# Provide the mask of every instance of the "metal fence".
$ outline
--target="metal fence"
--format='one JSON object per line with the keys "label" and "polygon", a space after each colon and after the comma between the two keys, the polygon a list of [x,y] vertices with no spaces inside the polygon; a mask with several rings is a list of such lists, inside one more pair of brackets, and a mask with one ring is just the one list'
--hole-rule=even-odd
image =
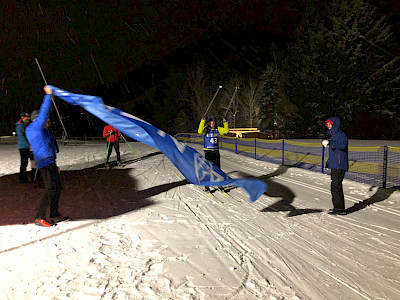
{"label": "metal fence", "polygon": [[[329,169],[324,168],[326,162],[328,158],[328,149],[324,148],[320,143],[305,143],[282,139],[278,140],[271,140],[251,138],[220,137],[220,149],[231,151],[237,154],[247,156],[252,158],[277,164],[300,168],[323,173],[330,173]],[[380,146],[376,147],[349,147],[348,157],[349,159],[349,171],[346,173],[345,178],[355,181],[385,188],[400,187],[400,148],[389,146]],[[183,133],[175,136],[179,141],[194,143],[203,145],[203,136],[197,134]]]}

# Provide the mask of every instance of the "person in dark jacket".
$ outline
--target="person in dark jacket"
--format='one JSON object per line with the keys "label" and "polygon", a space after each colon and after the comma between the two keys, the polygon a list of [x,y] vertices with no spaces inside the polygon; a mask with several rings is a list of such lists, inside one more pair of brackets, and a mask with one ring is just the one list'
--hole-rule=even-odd
{"label": "person in dark jacket", "polygon": [[107,139],[107,145],[108,149],[106,159],[105,167],[109,167],[108,161],[112,152],[112,148],[114,147],[117,157],[117,165],[119,166],[121,165],[121,161],[119,147],[119,139],[121,135],[120,131],[119,131],[111,125],[108,125],[104,127],[103,132],[103,136],[108,138]]}
{"label": "person in dark jacket", "polygon": [[331,189],[333,208],[327,213],[333,214],[346,215],[343,187],[342,183],[346,172],[348,169],[348,140],[346,134],[340,130],[340,120],[336,117],[332,117],[325,121],[326,127],[328,128],[327,132],[330,136],[330,139],[322,142],[323,146],[329,148],[329,157],[325,166],[331,170]]}
{"label": "person in dark jacket", "polygon": [[27,168],[28,162],[30,155],[30,145],[26,137],[25,131],[30,121],[30,115],[27,113],[21,113],[19,121],[15,123],[18,141],[18,147],[20,155],[20,164],[19,181],[22,183],[28,183]]}
{"label": "person in dark jacket", "polygon": [[[60,171],[56,164],[56,154],[58,151],[58,147],[54,137],[48,129],[51,123],[49,118],[52,102],[52,88],[45,85],[44,90],[46,94],[39,111],[34,111],[31,115],[32,123],[26,128],[26,135],[32,147],[33,154],[36,165],[41,175],[46,191],[40,203],[35,220],[35,224],[39,226],[48,227],[56,224],[57,223],[69,219],[61,215],[58,210],[58,204],[61,193],[61,186]],[[46,219],[46,211],[50,204],[50,223]]]}

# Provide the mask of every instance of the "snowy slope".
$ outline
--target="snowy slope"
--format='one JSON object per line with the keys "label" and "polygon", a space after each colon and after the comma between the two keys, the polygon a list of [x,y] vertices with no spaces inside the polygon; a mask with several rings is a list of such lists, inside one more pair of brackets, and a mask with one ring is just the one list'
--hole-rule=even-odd
{"label": "snowy slope", "polygon": [[[283,167],[222,151],[222,169],[232,177],[252,176],[265,180],[270,188],[256,203],[249,203],[247,194],[241,189],[231,189],[228,196],[216,191],[214,198],[202,192],[198,186],[190,185],[163,154],[143,144],[133,142],[134,154],[126,144],[121,145],[125,168],[108,170],[99,168],[104,161],[106,144],[89,144],[61,146],[58,161],[62,171],[63,187],[59,210],[73,220],[51,228],[41,228],[31,224],[43,190],[18,183],[19,155],[15,145],[0,145],[0,208],[0,299],[112,299],[399,299],[400,291],[399,273],[400,269],[400,199],[399,192],[388,191],[350,181],[344,181],[346,204],[352,213],[346,216],[332,216],[325,213],[331,206],[329,187],[331,179],[326,175],[288,167]],[[200,152],[199,146],[191,145]]]}

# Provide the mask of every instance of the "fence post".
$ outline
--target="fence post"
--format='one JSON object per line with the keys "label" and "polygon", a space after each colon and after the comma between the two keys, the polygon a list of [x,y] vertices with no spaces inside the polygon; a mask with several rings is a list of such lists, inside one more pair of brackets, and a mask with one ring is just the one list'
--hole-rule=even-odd
{"label": "fence post", "polygon": [[284,164],[284,150],[285,152],[284,147],[284,139],[282,139],[282,167]]}
{"label": "fence post", "polygon": [[254,153],[255,151],[255,159],[257,159],[257,155],[256,148],[257,148],[256,137],[254,140],[255,144],[255,148]]}
{"label": "fence post", "polygon": [[237,148],[237,137],[235,137],[235,153],[237,154],[238,153]]}
{"label": "fence post", "polygon": [[322,156],[321,169],[321,173],[324,173],[324,160],[325,148],[326,147],[322,146]]}
{"label": "fence post", "polygon": [[387,173],[388,155],[388,146],[386,145],[384,146],[383,165],[383,169],[382,186],[384,188],[386,188],[387,178]]}

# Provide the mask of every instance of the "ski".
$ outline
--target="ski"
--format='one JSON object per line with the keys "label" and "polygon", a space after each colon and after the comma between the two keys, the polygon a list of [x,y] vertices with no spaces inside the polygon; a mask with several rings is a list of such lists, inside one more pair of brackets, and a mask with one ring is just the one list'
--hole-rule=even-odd
{"label": "ski", "polygon": [[113,169],[124,169],[126,165],[126,164],[121,163],[120,165],[112,163],[110,165],[110,163],[106,165],[104,165],[104,166],[97,169],[101,169],[109,170]]}
{"label": "ski", "polygon": [[117,165],[113,167],[110,168],[123,169],[124,169],[126,165],[121,165],[123,164],[119,165],[120,166]]}
{"label": "ski", "polygon": [[226,197],[236,201],[236,202],[240,202],[241,201],[237,199],[222,189],[223,190],[217,189],[217,191],[219,191]]}
{"label": "ski", "polygon": [[202,192],[205,192],[208,196],[214,200],[218,201],[219,202],[224,203],[224,202],[213,194],[215,191],[210,192],[212,191],[209,190],[205,191],[206,190],[202,190]]}

